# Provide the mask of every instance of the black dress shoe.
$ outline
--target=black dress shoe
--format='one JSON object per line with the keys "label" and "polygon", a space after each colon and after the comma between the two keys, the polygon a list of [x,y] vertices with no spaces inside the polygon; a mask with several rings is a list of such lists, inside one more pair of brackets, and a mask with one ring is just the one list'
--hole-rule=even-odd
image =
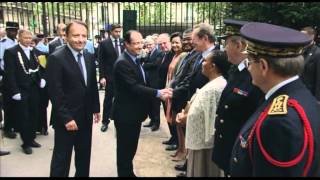
{"label": "black dress shoe", "polygon": [[180,164],[182,165],[179,164],[175,166],[175,170],[180,171],[186,171],[187,169],[187,163],[183,163],[185,164]]}
{"label": "black dress shoe", "polygon": [[16,134],[15,132],[11,131],[4,131],[3,135],[6,137],[11,139],[15,139],[17,135]]}
{"label": "black dress shoe", "polygon": [[186,173],[184,172],[180,172],[180,173],[175,176],[177,177],[186,177]]}
{"label": "black dress shoe", "polygon": [[108,125],[106,124],[102,124],[101,130],[102,132],[106,132],[108,128]]}
{"label": "black dress shoe", "polygon": [[148,123],[150,124],[143,125],[143,127],[152,127],[154,125],[152,123]]}
{"label": "black dress shoe", "polygon": [[151,127],[151,131],[155,131],[159,129],[159,125],[154,125]]}
{"label": "black dress shoe", "polygon": [[41,145],[35,141],[31,142],[30,146],[36,148],[42,147],[41,146]]}
{"label": "black dress shoe", "polygon": [[32,154],[33,151],[32,151],[31,147],[27,146],[22,146],[23,152],[26,154]]}
{"label": "black dress shoe", "polygon": [[1,151],[0,149],[0,156],[10,155],[9,154],[11,153],[8,151]]}
{"label": "black dress shoe", "polygon": [[42,135],[47,136],[48,135],[48,131],[46,129],[42,129],[40,133]]}
{"label": "black dress shoe", "polygon": [[164,141],[163,140],[162,144],[169,145],[175,144],[174,143],[172,138],[168,139],[170,140]]}
{"label": "black dress shoe", "polygon": [[172,151],[177,150],[178,146],[174,144],[172,145],[168,145],[165,150],[170,151]]}

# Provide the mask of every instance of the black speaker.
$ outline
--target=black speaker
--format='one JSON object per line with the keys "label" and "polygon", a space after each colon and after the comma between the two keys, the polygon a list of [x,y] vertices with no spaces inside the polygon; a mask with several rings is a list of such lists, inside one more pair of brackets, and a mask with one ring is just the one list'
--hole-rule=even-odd
{"label": "black speaker", "polygon": [[135,10],[123,10],[123,32],[125,33],[129,30],[137,30],[137,11]]}

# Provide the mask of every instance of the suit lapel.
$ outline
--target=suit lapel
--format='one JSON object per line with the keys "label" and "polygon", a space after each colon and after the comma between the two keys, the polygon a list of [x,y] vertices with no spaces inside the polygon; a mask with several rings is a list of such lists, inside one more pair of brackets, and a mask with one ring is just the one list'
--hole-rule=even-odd
{"label": "suit lapel", "polygon": [[87,53],[86,52],[82,53],[85,55],[83,55],[84,57],[85,65],[87,77],[87,87],[89,84],[89,80],[92,78],[89,78],[90,73],[91,74],[90,62],[91,58],[90,60],[89,57]]}
{"label": "suit lapel", "polygon": [[84,78],[82,74],[78,64],[77,64],[76,60],[68,46],[66,46],[64,47],[66,52],[65,54],[66,54],[70,57],[65,59],[68,59],[71,66],[69,67],[71,68],[76,71],[77,71],[78,75],[78,76],[82,82],[85,87],[85,83]]}
{"label": "suit lapel", "polygon": [[126,53],[124,53],[126,57],[127,60],[128,58],[129,63],[132,65],[135,70],[135,71],[142,82],[144,82],[143,76],[141,70],[137,68],[139,67],[133,62],[133,61],[130,56]]}
{"label": "suit lapel", "polygon": [[[22,57],[23,62],[26,69],[27,71],[29,68],[29,60],[26,55],[22,48],[18,45],[18,53],[19,51]],[[30,55],[31,57],[31,53],[30,51]],[[19,63],[20,65],[20,62]]]}

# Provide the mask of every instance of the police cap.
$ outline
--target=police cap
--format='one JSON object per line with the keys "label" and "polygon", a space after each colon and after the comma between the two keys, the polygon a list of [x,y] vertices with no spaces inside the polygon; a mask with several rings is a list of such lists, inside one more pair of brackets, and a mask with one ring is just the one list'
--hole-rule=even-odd
{"label": "police cap", "polygon": [[36,37],[40,39],[43,39],[45,37],[44,34],[37,34]]}
{"label": "police cap", "polygon": [[226,35],[220,38],[225,38],[229,36],[236,35],[240,35],[240,30],[242,26],[248,23],[248,21],[237,20],[233,19],[225,19],[224,21],[225,27],[225,31],[224,34]]}
{"label": "police cap", "polygon": [[6,24],[6,29],[19,29],[19,24],[17,22],[7,21]]}
{"label": "police cap", "polygon": [[290,28],[264,23],[253,22],[247,24],[242,27],[240,31],[242,36],[246,39],[248,43],[247,52],[251,54],[258,55],[263,55],[275,57],[294,57],[302,54],[305,47],[306,46],[311,43],[312,40],[306,35],[296,30]]}

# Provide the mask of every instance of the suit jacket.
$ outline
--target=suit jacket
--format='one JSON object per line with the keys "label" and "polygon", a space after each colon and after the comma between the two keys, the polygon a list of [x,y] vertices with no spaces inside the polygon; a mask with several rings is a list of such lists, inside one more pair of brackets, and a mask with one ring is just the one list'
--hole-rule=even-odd
{"label": "suit jacket", "polygon": [[195,70],[194,68],[194,64],[199,57],[200,59],[201,53],[197,52],[195,52],[190,56],[187,58],[189,59],[186,63],[183,68],[184,73],[177,77],[177,81],[173,82],[174,88],[172,100],[172,109],[176,112],[180,112],[185,106],[187,102],[192,96],[195,92],[198,87],[199,89],[203,86],[208,82],[208,78],[202,74],[202,67],[200,64]]}
{"label": "suit jacket", "polygon": [[77,63],[71,51],[68,46],[60,48],[48,57],[47,72],[48,90],[50,99],[52,103],[52,117],[53,115],[52,121],[53,127],[62,126],[64,127],[70,120],[75,120],[79,129],[91,127],[93,113],[97,113],[100,111],[98,90],[97,86],[96,71],[94,59],[93,55],[84,50],[83,54],[87,73],[87,86],[85,83],[83,76]]}
{"label": "suit jacket", "polygon": [[[311,94],[304,86],[302,82],[298,79],[278,89],[269,99],[264,102],[243,126],[234,144],[230,160],[231,166],[231,176],[267,176],[271,177],[276,176],[283,176],[287,177],[292,176],[296,177],[302,175],[303,169],[306,163],[308,149],[304,154],[301,162],[292,167],[277,167],[266,161],[260,150],[257,140],[257,134],[254,134],[252,144],[253,160],[251,163],[248,150],[248,146],[241,146],[241,142],[244,145],[248,145],[248,136],[254,124],[257,120],[261,113],[268,106],[280,95],[288,95],[290,99],[295,99],[301,105],[305,112],[310,123],[313,132],[314,144],[314,155],[312,164],[308,176],[319,177],[320,175],[320,152],[319,154],[320,136],[319,132],[320,123],[319,119],[320,113],[319,108],[314,97]],[[302,148],[304,140],[304,134],[301,120],[296,110],[292,107],[288,106],[286,114],[276,115],[268,115],[262,124],[260,133],[263,146],[271,157],[279,161],[289,161],[296,157],[300,152]]]}
{"label": "suit jacket", "polygon": [[114,65],[113,77],[114,89],[114,101],[112,115],[114,120],[122,123],[133,124],[140,123],[145,120],[150,110],[152,98],[156,98],[157,90],[147,87],[143,79],[141,72],[128,54],[125,52],[120,55],[118,59]]}
{"label": "suit jacket", "polygon": [[33,70],[36,69],[39,65],[37,61],[33,51],[30,51],[30,59],[28,59],[20,45],[16,45],[11,48],[7,49],[4,54],[5,69],[4,80],[4,87],[10,99],[13,95],[20,93],[21,93],[22,100],[23,99],[27,97],[29,93],[30,87],[35,85],[39,86],[41,75],[40,77],[39,71],[30,74],[26,74],[19,60],[18,52],[19,54],[20,52],[22,59],[22,60],[26,70],[28,72],[29,68]]}
{"label": "suit jacket", "polygon": [[246,68],[241,71],[237,69],[229,78],[226,86],[221,95],[219,103],[216,114],[217,114],[215,121],[215,132],[213,152],[212,159],[219,167],[225,171],[229,172],[229,160],[231,155],[231,151],[236,138],[242,126],[255,111],[260,104],[263,99],[263,94],[261,90],[257,87],[252,84],[252,79],[247,68]]}
{"label": "suit jacket", "polygon": [[158,49],[157,49],[150,55],[149,53],[148,55],[145,59],[143,66],[144,69],[149,79],[150,85],[150,87],[154,88],[158,88],[159,86],[159,75],[158,71],[161,61],[163,57],[164,53],[163,53]]}
{"label": "suit jacket", "polygon": [[301,77],[303,81],[306,86],[316,98],[320,103],[320,48],[315,45],[315,44],[308,48],[307,48],[304,54],[305,62],[304,69],[302,74]]}
{"label": "suit jacket", "polygon": [[[99,79],[106,78],[107,81],[112,81],[112,72],[113,66],[118,57],[115,50],[114,46],[111,39],[109,38],[105,40],[104,40],[99,44],[98,51],[99,70]],[[120,54],[123,52],[124,48],[122,44],[123,44],[123,40],[121,38],[120,40],[120,44],[121,52],[119,52]]]}
{"label": "suit jacket", "polygon": [[60,40],[60,39],[61,38],[57,39],[49,43],[49,54],[52,54],[56,49],[58,47],[63,45]]}
{"label": "suit jacket", "polygon": [[166,84],[166,83],[168,68],[174,56],[174,52],[172,50],[168,52],[167,52],[163,58],[162,59],[158,59],[160,60],[159,65],[160,63],[158,71],[159,75],[159,88],[165,88]]}

